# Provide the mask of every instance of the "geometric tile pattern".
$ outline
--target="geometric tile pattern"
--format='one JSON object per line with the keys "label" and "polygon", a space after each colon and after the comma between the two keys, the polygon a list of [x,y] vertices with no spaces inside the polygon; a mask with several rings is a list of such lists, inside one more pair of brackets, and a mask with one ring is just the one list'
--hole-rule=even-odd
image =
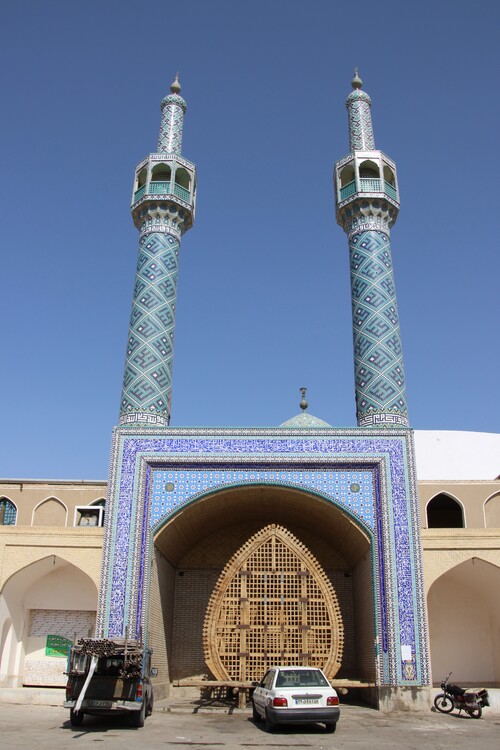
{"label": "geometric tile pattern", "polygon": [[[342,509],[372,539],[373,593],[375,602],[376,654],[380,684],[395,685],[428,684],[429,677],[421,555],[419,544],[419,520],[412,434],[410,430],[373,427],[355,430],[322,428],[321,433],[293,428],[243,429],[197,429],[166,428],[145,430],[132,426],[115,430],[110,477],[108,522],[103,552],[103,578],[99,597],[98,632],[113,636],[123,635],[125,629],[147,632],[147,605],[149,593],[149,569],[153,547],[153,532],[185,506],[203,498],[205,508],[209,507],[211,493],[225,488],[259,484],[292,487],[318,496]],[[307,494],[304,509],[307,513]]]}
{"label": "geometric tile pattern", "polygon": [[182,97],[176,94],[170,94],[163,99],[161,106],[162,110],[162,115],[157,150],[158,153],[166,153],[181,154],[183,127],[183,117],[186,110],[186,102]]}
{"label": "geometric tile pattern", "polygon": [[363,150],[375,150],[375,145],[371,113],[371,99],[367,93],[359,89],[351,92],[347,98],[346,102],[346,106],[348,110],[349,134],[350,151]]}
{"label": "geometric tile pattern", "polygon": [[313,467],[308,471],[295,471],[254,467],[245,467],[234,469],[224,469],[217,467],[201,473],[197,470],[183,468],[159,469],[154,471],[151,489],[150,529],[154,527],[194,496],[241,484],[261,483],[281,486],[289,484],[314,492],[338,501],[356,518],[369,528],[375,529],[375,502],[373,469],[364,470],[352,468],[323,470]]}
{"label": "geometric tile pattern", "polygon": [[379,424],[408,424],[408,414],[402,352],[396,296],[393,274],[389,234],[382,231],[368,230],[349,236],[355,376],[356,400],[358,425]]}
{"label": "geometric tile pattern", "polygon": [[170,415],[176,294],[178,269],[179,240],[171,234],[156,232],[141,237],[140,241],[127,348],[120,412],[120,423],[139,421],[153,423],[168,424]]}

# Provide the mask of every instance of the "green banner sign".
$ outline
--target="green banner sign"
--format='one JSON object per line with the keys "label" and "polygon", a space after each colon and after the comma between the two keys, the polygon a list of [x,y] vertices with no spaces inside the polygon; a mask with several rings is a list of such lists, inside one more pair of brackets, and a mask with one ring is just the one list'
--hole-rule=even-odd
{"label": "green banner sign", "polygon": [[49,634],[46,641],[46,656],[57,657],[67,657],[68,651],[72,644],[72,641],[62,636]]}

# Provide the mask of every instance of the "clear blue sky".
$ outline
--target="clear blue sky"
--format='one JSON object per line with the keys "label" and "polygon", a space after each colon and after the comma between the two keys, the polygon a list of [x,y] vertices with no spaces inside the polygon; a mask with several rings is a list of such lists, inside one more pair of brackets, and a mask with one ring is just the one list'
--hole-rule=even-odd
{"label": "clear blue sky", "polygon": [[500,264],[498,214],[500,99],[498,95],[500,4],[494,0],[377,1],[218,0],[144,3],[100,0],[3,0],[0,36],[2,124],[2,193],[1,394],[0,477],[106,479],[112,426],[117,421],[138,239],[128,211],[135,164],[156,147],[161,102],[177,69],[188,105],[182,153],[198,166],[197,224],[183,237],[178,295],[172,426],[276,426],[299,411],[299,386],[307,385],[310,411],[335,426],[355,426],[349,273],[346,237],[333,217],[332,165],[349,150],[345,101],[356,64],[372,101],[376,145],[397,161],[402,205],[392,238],[411,422],[416,429],[457,429],[498,432],[500,424],[498,321]]}

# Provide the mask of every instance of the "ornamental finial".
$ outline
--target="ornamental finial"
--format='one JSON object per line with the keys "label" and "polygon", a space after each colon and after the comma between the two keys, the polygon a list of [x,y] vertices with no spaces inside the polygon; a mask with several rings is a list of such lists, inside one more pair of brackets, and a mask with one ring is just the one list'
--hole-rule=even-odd
{"label": "ornamental finial", "polygon": [[181,90],[181,87],[179,81],[179,75],[177,71],[175,78],[170,87],[170,91],[174,94],[179,94]]}
{"label": "ornamental finial", "polygon": [[361,89],[363,83],[361,78],[359,77],[358,73],[358,69],[359,68],[355,67],[354,72],[354,76],[351,83],[354,90],[355,89]]}
{"label": "ornamental finial", "polygon": [[298,390],[300,390],[302,397],[302,399],[299,405],[303,412],[308,408],[308,403],[305,397],[307,391],[307,387],[302,387]]}

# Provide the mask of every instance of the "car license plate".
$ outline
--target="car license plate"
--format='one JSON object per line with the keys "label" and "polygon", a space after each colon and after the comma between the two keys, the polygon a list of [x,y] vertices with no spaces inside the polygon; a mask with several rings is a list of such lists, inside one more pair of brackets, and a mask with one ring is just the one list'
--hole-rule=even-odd
{"label": "car license plate", "polygon": [[89,707],[96,707],[109,708],[113,705],[111,701],[101,700],[91,700],[89,703]]}
{"label": "car license plate", "polygon": [[298,704],[317,704],[320,702],[316,699],[309,699],[306,698],[302,699],[297,699],[296,702]]}

